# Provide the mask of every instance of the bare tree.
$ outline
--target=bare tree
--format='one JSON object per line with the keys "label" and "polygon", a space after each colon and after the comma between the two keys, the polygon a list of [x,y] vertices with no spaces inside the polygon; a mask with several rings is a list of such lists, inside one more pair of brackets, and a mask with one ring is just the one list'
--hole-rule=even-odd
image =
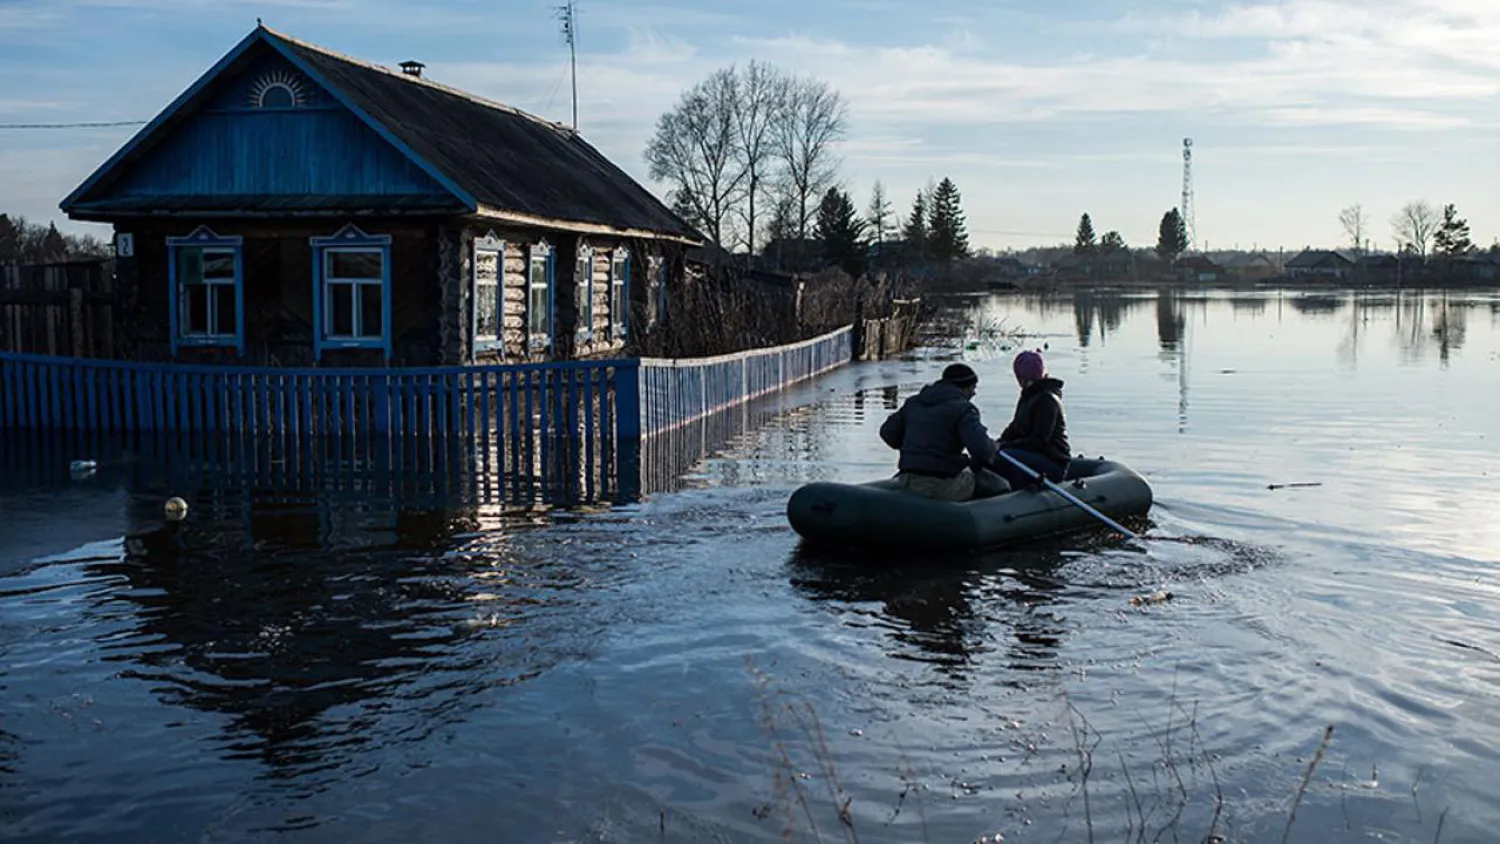
{"label": "bare tree", "polygon": [[815,201],[832,185],[837,165],[832,145],[843,138],[846,130],[847,106],[841,95],[822,81],[810,77],[786,80],[781,113],[774,130],[776,153],[782,167],[783,187],[796,208],[797,236],[806,239]]}
{"label": "bare tree", "polygon": [[1341,210],[1339,214],[1339,221],[1351,244],[1352,250],[1357,254],[1364,251],[1368,226],[1368,219],[1365,214],[1362,205],[1357,203]]}
{"label": "bare tree", "polygon": [[785,89],[780,72],[768,65],[752,60],[738,79],[738,95],[735,101],[734,126],[737,151],[746,175],[746,207],[742,215],[746,226],[747,251],[754,255],[759,215],[757,204],[772,165],[773,133],[782,109],[781,98]]}
{"label": "bare tree", "polygon": [[735,128],[739,86],[737,77],[729,68],[716,72],[684,93],[676,107],[658,118],[656,131],[645,152],[651,178],[669,183],[671,201],[718,246],[729,248],[733,246],[733,221],[730,216],[744,192],[748,174],[741,158]]}
{"label": "bare tree", "polygon": [[867,219],[873,233],[874,240],[877,244],[885,241],[887,233],[892,229],[892,223],[894,219],[892,207],[886,196],[882,183],[878,179],[874,184],[867,212]]}
{"label": "bare tree", "polygon": [[1411,251],[1422,257],[1426,256],[1429,244],[1438,224],[1438,213],[1430,204],[1423,200],[1406,203],[1392,218],[1391,223],[1401,251]]}

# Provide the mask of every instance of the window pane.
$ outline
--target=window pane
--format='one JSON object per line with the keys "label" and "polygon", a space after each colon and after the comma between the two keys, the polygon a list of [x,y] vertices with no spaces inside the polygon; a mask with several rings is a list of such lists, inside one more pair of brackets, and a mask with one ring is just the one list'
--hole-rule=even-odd
{"label": "window pane", "polygon": [[545,286],[547,282],[547,262],[545,256],[537,256],[532,259],[530,265],[530,284],[534,287]]}
{"label": "window pane", "polygon": [[476,335],[480,337],[494,337],[498,335],[498,305],[497,301],[498,287],[492,284],[485,284],[477,286],[475,295],[476,323]]}
{"label": "window pane", "polygon": [[353,286],[346,284],[329,284],[330,312],[330,336],[348,337],[353,335]]}
{"label": "window pane", "polygon": [[380,285],[374,284],[359,285],[361,325],[361,335],[367,338],[378,338],[383,336],[383,318],[382,289]]}
{"label": "window pane", "polygon": [[208,333],[209,325],[208,310],[209,292],[202,284],[196,284],[185,289],[183,293],[184,297],[183,334],[199,335]]}
{"label": "window pane", "polygon": [[185,285],[200,284],[203,279],[203,250],[199,247],[178,247],[177,252],[177,271],[179,283]]}
{"label": "window pane", "polygon": [[217,284],[210,288],[213,293],[215,308],[215,318],[214,333],[221,335],[232,336],[236,334],[236,302],[235,289],[232,284]]}
{"label": "window pane", "polygon": [[334,278],[361,279],[382,279],[382,256],[379,251],[371,250],[369,251],[351,252],[337,251],[329,253],[330,258],[329,277]]}
{"label": "window pane", "polygon": [[201,274],[203,279],[217,279],[229,281],[234,280],[234,252],[225,250],[208,250],[203,253]]}
{"label": "window pane", "polygon": [[529,329],[532,334],[547,334],[549,330],[547,307],[547,290],[542,287],[535,287],[531,289],[528,311],[528,319]]}

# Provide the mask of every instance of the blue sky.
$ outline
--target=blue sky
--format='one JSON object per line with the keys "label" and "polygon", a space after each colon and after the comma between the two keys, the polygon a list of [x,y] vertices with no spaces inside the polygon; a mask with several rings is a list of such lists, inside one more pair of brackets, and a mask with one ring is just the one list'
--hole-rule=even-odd
{"label": "blue sky", "polygon": [[[1340,207],[1362,202],[1377,246],[1391,246],[1390,217],[1408,199],[1455,203],[1483,246],[1500,233],[1500,3],[1495,0],[962,0],[822,0],[739,2],[720,0],[579,0],[580,129],[601,150],[650,187],[641,153],[656,118],[687,87],[720,66],[755,58],[825,79],[849,100],[850,135],[841,149],[844,182],[862,208],[877,177],[902,213],[927,181],[951,176],[962,191],[973,244],[999,249],[1067,240],[1085,210],[1099,232],[1117,228],[1132,245],[1153,244],[1160,215],[1180,201],[1183,136],[1193,136],[1199,244],[1212,248],[1338,245]],[[427,76],[557,120],[569,120],[567,51],[548,0],[0,0],[0,124],[150,119],[264,17],[267,26],[390,67],[409,57],[427,62]],[[56,204],[135,130],[0,130],[0,208],[35,218],[62,218]]]}

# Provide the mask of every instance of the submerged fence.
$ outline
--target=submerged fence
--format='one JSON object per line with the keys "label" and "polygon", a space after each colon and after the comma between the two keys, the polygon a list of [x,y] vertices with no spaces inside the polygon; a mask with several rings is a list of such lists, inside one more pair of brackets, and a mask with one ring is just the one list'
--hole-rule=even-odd
{"label": "submerged fence", "polygon": [[267,486],[331,475],[434,473],[476,488],[509,488],[510,496],[555,499],[629,499],[639,492],[641,441],[822,373],[851,360],[851,330],[845,328],[805,342],[714,358],[687,360],[631,359],[415,369],[294,369],[153,364],[0,353],[0,430],[44,432],[55,442],[60,435],[85,454],[112,444],[136,453],[168,451]]}
{"label": "submerged fence", "polygon": [[823,373],[849,362],[853,353],[853,327],[845,327],[799,343],[714,357],[675,360],[644,358],[640,360],[642,410],[641,435],[649,437],[673,430],[734,406],[774,392]]}

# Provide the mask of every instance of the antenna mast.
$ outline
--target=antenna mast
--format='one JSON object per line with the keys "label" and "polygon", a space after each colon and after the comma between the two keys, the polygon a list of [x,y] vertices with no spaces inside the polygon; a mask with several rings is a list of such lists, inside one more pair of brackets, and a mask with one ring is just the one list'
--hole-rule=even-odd
{"label": "antenna mast", "polygon": [[576,45],[576,13],[574,0],[567,0],[566,4],[557,8],[562,24],[562,32],[570,49],[570,68],[572,80],[572,125],[576,132],[578,126],[577,107]]}
{"label": "antenna mast", "polygon": [[1187,250],[1191,251],[1195,248],[1196,234],[1195,216],[1193,207],[1194,193],[1191,168],[1192,160],[1192,148],[1193,142],[1191,138],[1183,138],[1183,182],[1182,187],[1181,212],[1187,236]]}

